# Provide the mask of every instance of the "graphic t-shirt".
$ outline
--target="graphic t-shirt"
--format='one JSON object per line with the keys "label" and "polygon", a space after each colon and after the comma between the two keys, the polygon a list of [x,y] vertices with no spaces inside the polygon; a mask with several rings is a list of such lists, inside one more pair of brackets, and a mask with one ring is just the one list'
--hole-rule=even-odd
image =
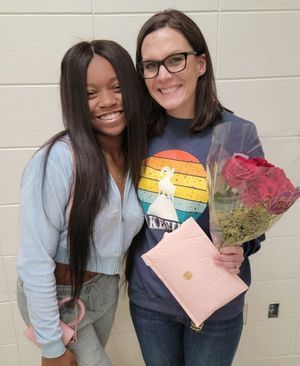
{"label": "graphic t-shirt", "polygon": [[[190,217],[194,218],[210,238],[209,225],[208,196],[206,174],[206,161],[212,138],[212,127],[195,134],[188,131],[192,120],[178,119],[168,116],[163,134],[154,138],[150,142],[147,157],[143,163],[138,189],[138,196],[141,202],[145,217],[145,222],[139,237],[139,244],[135,253],[131,279],[129,285],[129,299],[138,306],[179,316],[189,322],[188,317],[166,287],[154,273],[141,259],[141,255],[154,247],[161,239],[165,232],[174,230]],[[230,113],[224,112],[223,117],[218,123],[225,123],[229,121],[236,121],[236,141],[232,140],[232,153],[240,148],[239,131],[247,123],[253,136],[249,136],[249,140],[259,142],[255,126],[250,122],[241,119]],[[244,293],[212,315],[212,319],[225,319],[234,317],[242,310]],[[241,267],[240,277],[248,284],[250,284],[250,270],[248,258],[246,258]],[[251,242],[249,246],[245,245],[245,251],[246,255],[258,250],[260,245],[259,240]],[[257,156],[262,156],[262,150],[254,152]],[[200,302],[206,299],[199,299]]]}
{"label": "graphic t-shirt", "polygon": [[197,157],[185,151],[172,149],[161,151],[146,159],[143,164],[142,173],[138,188],[138,196],[142,204],[147,224],[150,229],[160,229],[168,231],[172,231],[188,218],[193,217],[196,221],[206,208],[208,199],[206,172],[203,165]]}

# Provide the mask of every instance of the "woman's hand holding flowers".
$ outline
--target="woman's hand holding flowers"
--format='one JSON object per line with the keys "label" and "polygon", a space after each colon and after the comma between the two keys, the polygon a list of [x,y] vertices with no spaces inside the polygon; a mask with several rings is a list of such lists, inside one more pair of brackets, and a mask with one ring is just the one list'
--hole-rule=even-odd
{"label": "woman's hand holding flowers", "polygon": [[230,246],[226,247],[222,247],[219,252],[219,254],[214,257],[214,260],[217,265],[223,267],[231,273],[234,274],[238,274],[240,271],[240,267],[242,263],[244,260],[244,251],[242,247],[240,246]]}

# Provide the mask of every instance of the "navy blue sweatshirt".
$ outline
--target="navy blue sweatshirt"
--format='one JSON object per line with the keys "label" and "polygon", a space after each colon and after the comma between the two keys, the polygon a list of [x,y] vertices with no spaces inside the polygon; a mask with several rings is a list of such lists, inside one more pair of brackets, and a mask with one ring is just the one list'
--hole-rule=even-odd
{"label": "navy blue sweatshirt", "polygon": [[[210,238],[207,183],[206,178],[206,161],[212,138],[213,126],[201,132],[192,134],[189,130],[192,121],[187,119],[179,119],[167,116],[164,132],[150,141],[147,157],[144,161],[138,189],[138,193],[145,215],[145,222],[138,238],[138,246],[134,256],[132,274],[129,283],[129,295],[130,301],[139,306],[144,308],[178,316],[189,324],[189,318],[170,292],[152,270],[146,266],[141,257],[144,253],[153,248],[162,238],[165,232],[174,230],[184,221],[192,216]],[[228,112],[224,112],[221,119],[214,124],[224,124],[228,122],[233,122],[232,142],[230,146],[231,151],[226,151],[231,155],[238,152],[248,153],[254,145],[255,147],[249,155],[254,156],[263,156],[255,125]],[[241,294],[230,302],[212,314],[206,322],[230,319],[238,315],[243,309],[245,294]],[[239,275],[246,284],[250,285],[251,279],[250,266],[248,256],[260,249],[260,242],[266,237],[262,236],[259,238],[243,244],[245,257],[241,267]],[[205,293],[202,300],[200,297],[198,301],[205,301]],[[245,127],[247,131],[246,139],[244,133]]]}

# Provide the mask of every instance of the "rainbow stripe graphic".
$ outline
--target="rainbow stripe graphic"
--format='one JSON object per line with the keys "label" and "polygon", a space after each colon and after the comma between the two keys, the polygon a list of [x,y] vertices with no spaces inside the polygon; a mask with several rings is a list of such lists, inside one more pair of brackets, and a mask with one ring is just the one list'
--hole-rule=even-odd
{"label": "rainbow stripe graphic", "polygon": [[[197,219],[207,206],[208,197],[206,176],[206,172],[199,160],[189,153],[179,150],[164,150],[144,160],[141,174],[141,178],[138,187],[138,196],[141,202],[145,215],[153,210],[153,205],[156,204],[155,208],[156,216],[163,218],[167,217],[167,210],[172,206],[177,215],[177,221],[181,223],[191,216]],[[162,204],[163,202],[169,204]]]}

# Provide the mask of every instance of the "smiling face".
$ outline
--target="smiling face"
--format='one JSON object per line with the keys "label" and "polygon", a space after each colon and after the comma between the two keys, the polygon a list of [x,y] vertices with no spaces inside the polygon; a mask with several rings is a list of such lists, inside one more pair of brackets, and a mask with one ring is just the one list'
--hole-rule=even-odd
{"label": "smiling face", "polygon": [[87,88],[88,102],[92,125],[98,136],[101,140],[109,138],[122,136],[124,130],[126,126],[125,116],[123,109],[122,96],[118,80],[115,72],[111,64],[103,57],[95,55],[90,62],[87,71]]}
{"label": "smiling face", "polygon": [[[160,66],[159,74],[155,78],[149,79],[144,79],[149,92],[155,101],[166,110],[169,115],[179,118],[194,118],[196,88],[198,79],[206,70],[206,64],[205,55],[189,55],[187,57],[186,68],[178,73],[169,73],[163,65]],[[181,52],[193,51],[192,47],[182,33],[170,27],[165,27],[148,34],[144,39],[141,49],[142,61],[160,61],[171,55]]]}

